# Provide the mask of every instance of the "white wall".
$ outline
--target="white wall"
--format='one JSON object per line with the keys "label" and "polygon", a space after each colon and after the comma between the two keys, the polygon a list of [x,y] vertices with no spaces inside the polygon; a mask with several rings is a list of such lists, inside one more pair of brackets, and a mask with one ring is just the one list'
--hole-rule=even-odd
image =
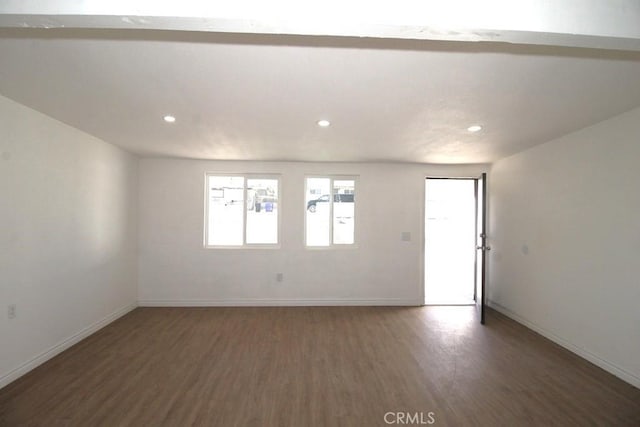
{"label": "white wall", "polygon": [[[136,302],[137,190],[137,159],[117,148],[5,98],[0,96],[0,387],[6,384],[112,319],[134,307]],[[17,317],[8,320],[7,307],[10,303],[16,305]]]}
{"label": "white wall", "polygon": [[[422,238],[424,215],[424,177],[430,175],[476,176],[486,168],[479,166],[436,166],[389,164],[272,163],[256,162],[219,162],[192,160],[142,159],[140,163],[139,270],[139,299],[141,305],[191,305],[340,304],[420,304],[422,299]],[[282,228],[280,249],[203,249],[204,199],[204,176],[206,172],[265,173],[281,173]],[[359,175],[356,191],[356,229],[357,249],[304,249],[304,180],[305,174],[334,174]],[[400,241],[402,231],[411,231],[411,242]],[[276,282],[277,272],[284,273],[283,283]]]}
{"label": "white wall", "polygon": [[490,243],[493,247],[490,257],[490,298],[499,309],[640,388],[640,127],[640,108],[495,163],[490,174]]}

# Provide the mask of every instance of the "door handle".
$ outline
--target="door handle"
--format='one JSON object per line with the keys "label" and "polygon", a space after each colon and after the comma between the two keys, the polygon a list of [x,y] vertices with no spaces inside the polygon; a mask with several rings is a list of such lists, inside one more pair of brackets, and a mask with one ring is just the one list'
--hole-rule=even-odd
{"label": "door handle", "polygon": [[479,250],[487,250],[485,251],[491,250],[491,247],[489,246],[477,246],[476,249]]}

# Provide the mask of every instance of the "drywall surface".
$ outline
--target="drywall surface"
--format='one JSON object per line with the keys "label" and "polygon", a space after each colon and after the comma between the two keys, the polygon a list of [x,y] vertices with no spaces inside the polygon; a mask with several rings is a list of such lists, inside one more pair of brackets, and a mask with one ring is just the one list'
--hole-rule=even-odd
{"label": "drywall surface", "polygon": [[635,385],[640,386],[640,279],[638,267],[640,256],[640,108],[497,162],[492,167],[490,175],[490,242],[491,246],[489,299],[502,310]]}
{"label": "drywall surface", "polygon": [[[436,166],[397,164],[380,164],[265,162],[221,162],[196,160],[140,159],[139,261],[139,304],[146,305],[325,305],[351,304],[420,305],[423,297],[422,271],[423,255],[424,188],[426,176],[478,176],[487,167],[479,166]],[[241,173],[272,173],[281,175],[281,240],[279,249],[205,249],[203,245],[205,199],[204,186],[206,172]],[[307,249],[304,244],[304,226],[306,207],[304,197],[305,175],[357,175],[356,194],[356,247],[337,249]],[[410,241],[402,241],[402,232],[410,232]],[[282,273],[282,282],[277,281],[277,273]]]}
{"label": "drywall surface", "polygon": [[[0,98],[0,387],[6,384],[136,304],[137,188],[137,159],[124,151],[5,98]],[[9,320],[8,308],[15,304],[15,317]]]}

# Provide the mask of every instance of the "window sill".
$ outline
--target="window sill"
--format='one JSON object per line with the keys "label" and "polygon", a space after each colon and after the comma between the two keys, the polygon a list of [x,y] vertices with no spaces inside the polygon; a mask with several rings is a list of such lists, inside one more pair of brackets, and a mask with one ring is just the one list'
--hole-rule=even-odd
{"label": "window sill", "polygon": [[247,245],[229,246],[205,245],[202,249],[209,250],[276,250],[281,248],[280,244],[276,245],[268,245]]}

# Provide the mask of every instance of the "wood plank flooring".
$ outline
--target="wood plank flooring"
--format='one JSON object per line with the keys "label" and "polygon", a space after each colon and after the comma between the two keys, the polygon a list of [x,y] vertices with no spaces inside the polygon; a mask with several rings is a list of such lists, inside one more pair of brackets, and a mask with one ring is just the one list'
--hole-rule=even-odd
{"label": "wood plank flooring", "polygon": [[273,308],[138,308],[0,391],[0,426],[385,426],[400,413],[404,422],[430,422],[430,411],[436,425],[449,426],[538,426],[640,426],[640,391],[498,313],[488,310],[487,326],[479,326],[473,307],[281,307]]}

